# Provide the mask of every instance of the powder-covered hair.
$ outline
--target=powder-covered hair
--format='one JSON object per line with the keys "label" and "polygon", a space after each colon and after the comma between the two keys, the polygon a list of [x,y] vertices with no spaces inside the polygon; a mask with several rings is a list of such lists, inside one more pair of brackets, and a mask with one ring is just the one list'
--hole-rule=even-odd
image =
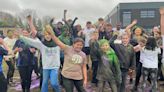
{"label": "powder-covered hair", "polygon": [[109,45],[109,41],[105,39],[101,39],[100,41],[99,39],[99,43],[98,41],[100,48],[104,43],[108,43]]}
{"label": "powder-covered hair", "polygon": [[47,30],[52,30],[53,31],[52,27],[49,25],[45,25],[44,30],[44,34],[48,33]]}

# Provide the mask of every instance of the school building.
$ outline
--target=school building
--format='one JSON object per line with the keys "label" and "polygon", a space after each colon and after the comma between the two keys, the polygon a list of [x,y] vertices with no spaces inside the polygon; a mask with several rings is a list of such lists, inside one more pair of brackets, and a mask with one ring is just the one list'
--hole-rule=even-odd
{"label": "school building", "polygon": [[114,8],[105,18],[106,21],[110,23],[115,27],[117,23],[121,23],[123,28],[124,28],[129,24],[135,19],[139,20],[138,21],[139,26],[141,26],[146,29],[150,29],[154,26],[159,26],[160,24],[160,19],[159,8],[163,6],[164,8],[164,2],[139,2],[135,3],[120,3],[115,7]]}

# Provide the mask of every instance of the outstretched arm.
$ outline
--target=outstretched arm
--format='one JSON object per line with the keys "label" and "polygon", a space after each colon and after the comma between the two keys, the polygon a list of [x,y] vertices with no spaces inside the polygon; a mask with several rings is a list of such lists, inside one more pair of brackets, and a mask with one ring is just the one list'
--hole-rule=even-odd
{"label": "outstretched arm", "polygon": [[33,36],[36,36],[37,32],[37,31],[33,23],[31,15],[29,15],[28,17],[27,15],[27,20],[31,30]]}
{"label": "outstretched arm", "polygon": [[76,17],[75,17],[71,25],[72,30],[73,28],[73,27],[75,23],[78,18]]}
{"label": "outstretched arm", "polygon": [[[161,18],[160,22],[161,24],[160,23],[161,28],[162,40],[163,40],[162,45],[163,43],[163,49],[164,47],[164,7],[162,8],[160,8],[160,12]],[[163,56],[162,61],[164,67],[164,54],[163,52]]]}
{"label": "outstretched arm", "polygon": [[68,24],[66,20],[66,16],[67,10],[64,10],[64,18],[62,20],[66,23],[64,24]]}
{"label": "outstretched arm", "polygon": [[160,9],[161,20],[160,24],[161,22],[160,26],[161,24],[161,32],[164,37],[164,7]]}
{"label": "outstretched arm", "polygon": [[64,10],[64,20],[66,20],[66,16],[67,10]]}
{"label": "outstretched arm", "polygon": [[137,24],[137,20],[135,20],[137,19],[133,20],[133,22],[125,28],[125,30],[130,37],[131,34],[130,29],[135,25]]}
{"label": "outstretched arm", "polygon": [[50,21],[51,28],[52,26],[54,29],[53,22],[55,19],[56,18],[52,18]]}

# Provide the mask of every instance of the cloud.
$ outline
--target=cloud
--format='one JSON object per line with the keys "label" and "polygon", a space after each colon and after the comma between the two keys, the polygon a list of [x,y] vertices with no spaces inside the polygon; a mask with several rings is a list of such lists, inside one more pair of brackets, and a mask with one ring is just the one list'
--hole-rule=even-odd
{"label": "cloud", "polygon": [[27,9],[27,8],[36,10],[39,16],[43,16],[47,15],[54,16],[59,20],[60,19],[62,19],[63,15],[63,10],[66,9],[68,10],[68,15],[67,13],[68,18],[72,18],[77,17],[79,18],[79,21],[77,22],[81,23],[89,20],[94,22],[100,17],[105,17],[111,9],[115,6],[117,2],[116,1],[118,0],[14,0],[16,1],[10,0],[6,0],[2,2],[5,3],[3,9],[11,10],[13,9],[15,11],[19,11],[23,9]]}
{"label": "cloud", "polygon": [[18,5],[16,1],[18,0],[13,1],[15,0],[1,0],[0,3],[0,11],[6,11],[11,12],[20,11],[20,7]]}
{"label": "cloud", "polygon": [[[57,15],[65,9],[69,10],[71,14],[84,15],[104,16],[104,14],[106,14],[119,2],[134,2],[139,0],[0,0],[0,9],[12,10],[19,10],[28,8],[37,10],[42,13],[44,14],[42,15],[49,15],[47,14],[53,15]],[[140,0],[141,1],[164,1],[164,0]]]}
{"label": "cloud", "polygon": [[[79,18],[78,23],[84,23],[89,20],[95,22],[100,17],[105,17],[113,8],[115,6],[119,3],[117,2],[134,2],[139,0],[0,0],[0,9],[3,10],[7,10],[12,12],[16,12],[20,11],[24,9],[33,9],[37,11],[38,16],[43,16],[47,15],[51,16],[55,16],[57,20],[61,20],[63,17],[63,13],[64,9],[67,9],[68,11],[67,17],[70,18],[78,17]],[[164,1],[164,0],[140,0],[141,1]]]}

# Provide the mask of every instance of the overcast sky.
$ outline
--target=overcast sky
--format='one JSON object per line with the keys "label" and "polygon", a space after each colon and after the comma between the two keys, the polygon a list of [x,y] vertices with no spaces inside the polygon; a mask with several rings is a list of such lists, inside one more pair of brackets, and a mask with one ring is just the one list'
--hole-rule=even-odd
{"label": "overcast sky", "polygon": [[78,17],[79,18],[77,22],[79,23],[83,23],[88,20],[94,22],[100,17],[105,17],[113,8],[115,6],[120,2],[133,2],[140,1],[144,2],[151,1],[164,1],[164,0],[0,0],[0,10],[6,11],[10,11],[14,13],[23,10],[21,9],[26,9],[28,8],[36,10],[38,15],[41,16],[48,15],[56,17],[57,20],[62,19],[63,15],[63,10],[66,9],[68,10],[68,14],[67,17],[70,18]]}

